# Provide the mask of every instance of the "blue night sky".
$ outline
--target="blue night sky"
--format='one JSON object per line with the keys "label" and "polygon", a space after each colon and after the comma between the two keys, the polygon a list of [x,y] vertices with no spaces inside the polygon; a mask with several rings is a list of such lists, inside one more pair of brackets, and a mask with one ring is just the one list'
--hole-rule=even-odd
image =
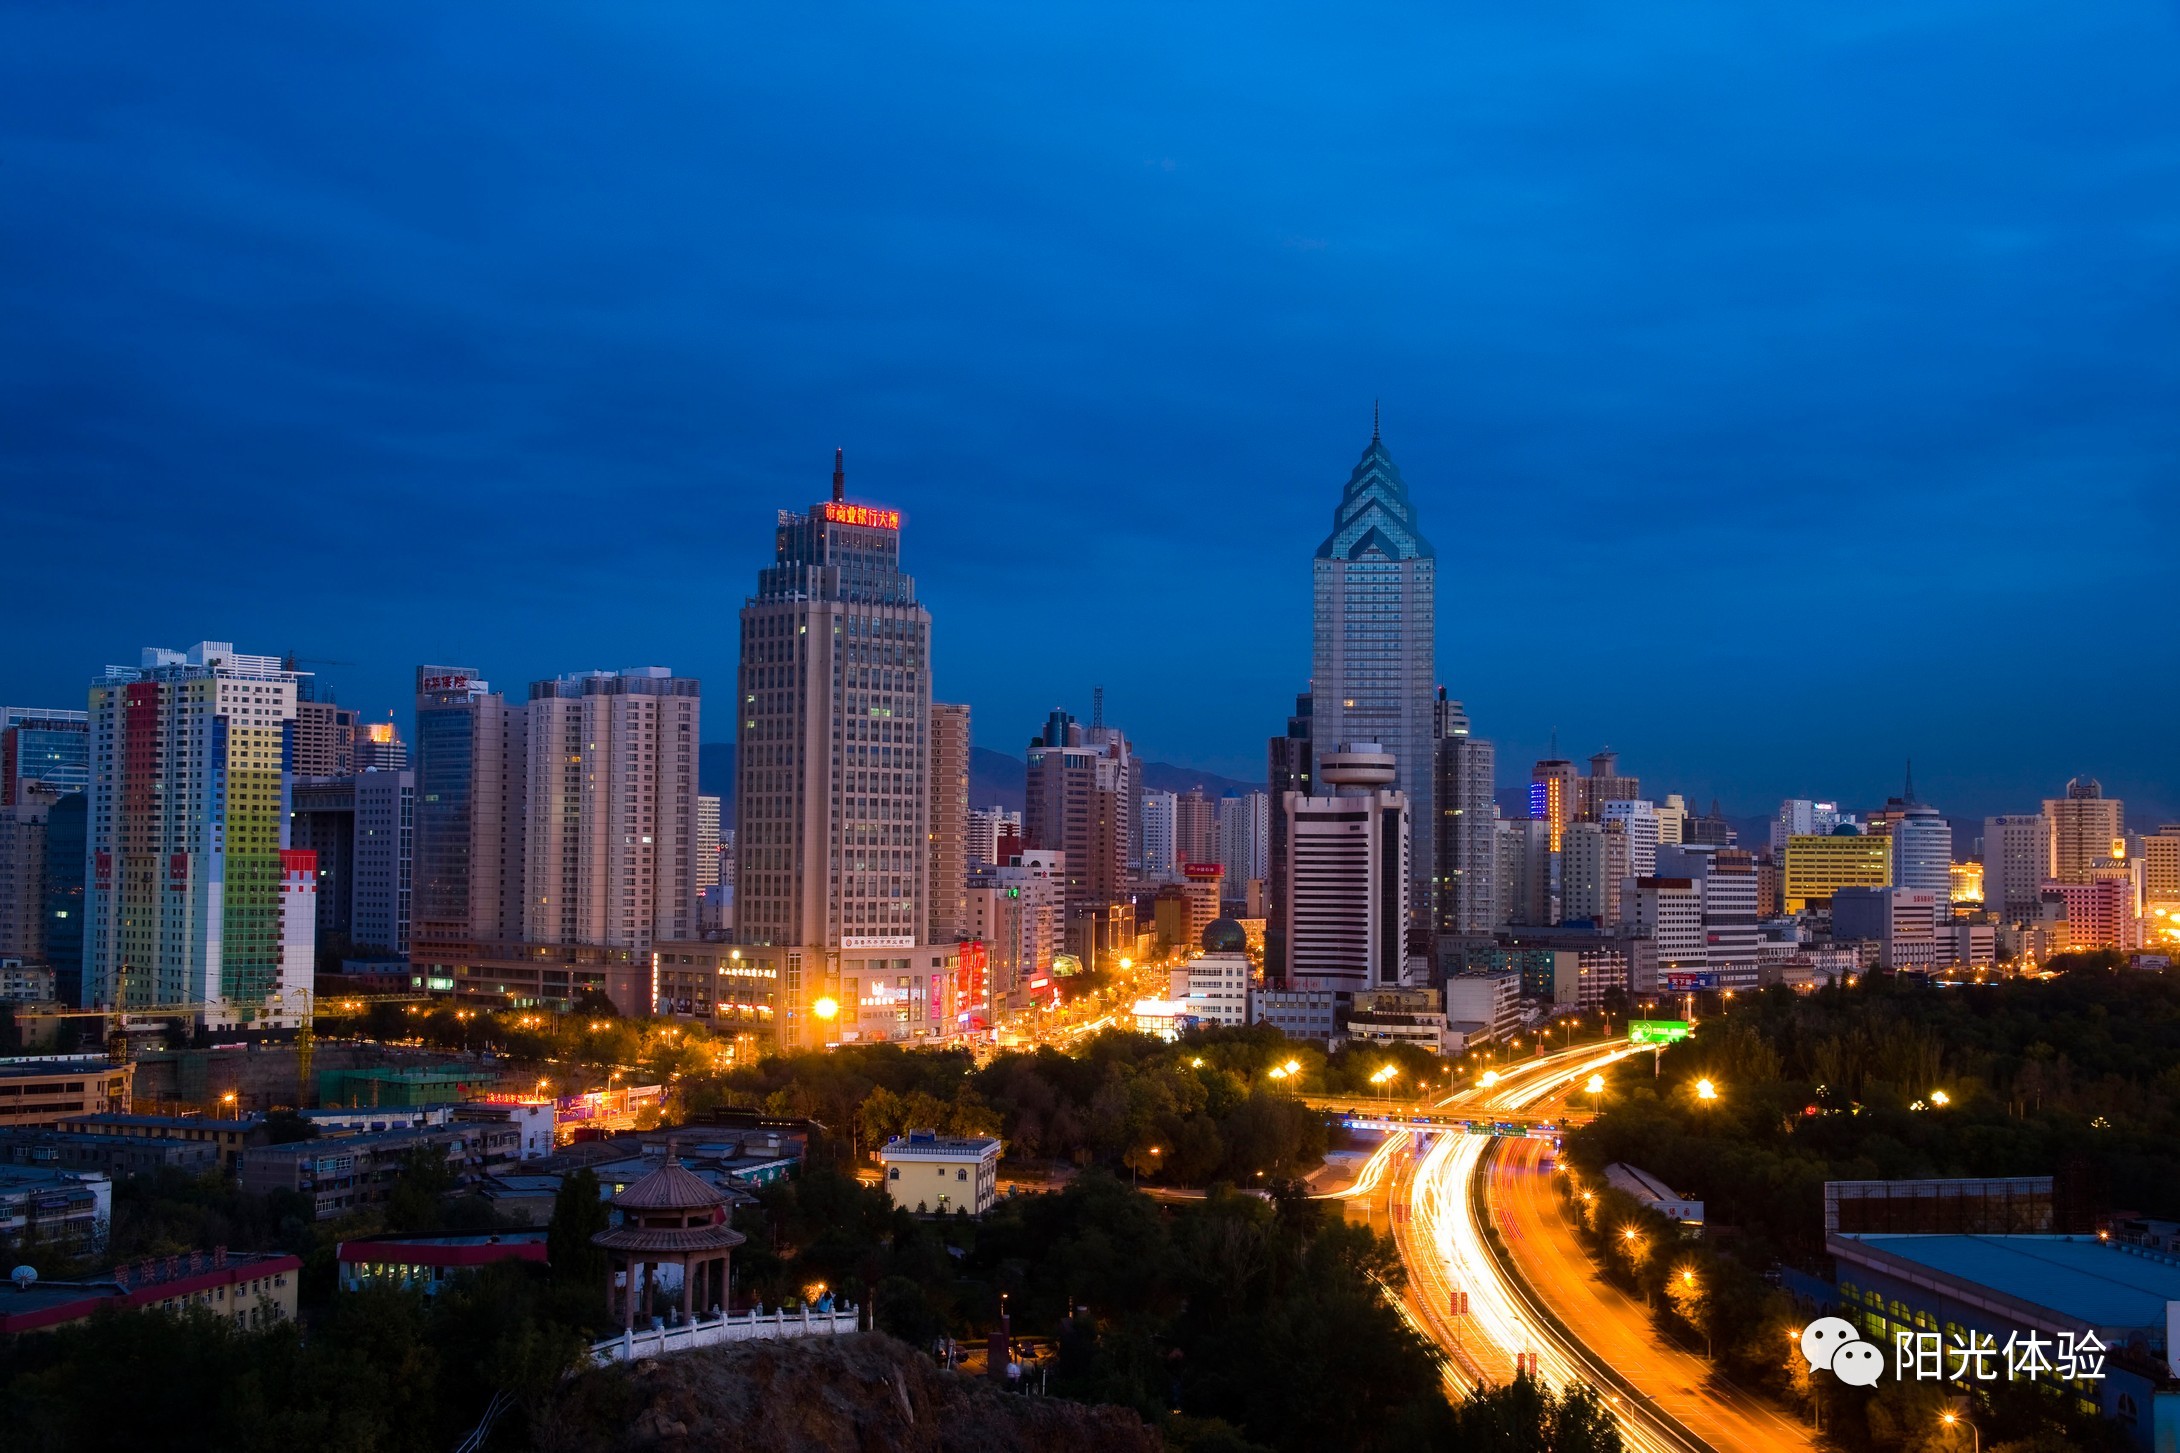
{"label": "blue night sky", "polygon": [[705,678],[725,737],[735,612],[769,551],[773,511],[822,497],[835,444],[847,446],[851,496],[905,510],[908,555],[935,620],[938,695],[973,703],[979,743],[1015,752],[1056,702],[1086,715],[1094,682],[1147,755],[1253,777],[1308,670],[1308,562],[1382,397],[1386,434],[1442,561],[1439,668],[1517,781],[1556,728],[1569,756],[1611,743],[1651,786],[1762,813],[1787,793],[1880,801],[1912,754],[1922,796],[1957,814],[2023,807],[2085,770],[2148,811],[2180,808],[2175,581],[2180,522],[2180,8],[2172,0],[1481,5],[1427,6],[13,5],[0,20],[0,472],[9,523],[7,701],[73,705],[101,663],[206,637],[355,664],[321,669],[344,702],[404,717],[415,662],[474,664],[503,686],[564,670],[661,662]]}

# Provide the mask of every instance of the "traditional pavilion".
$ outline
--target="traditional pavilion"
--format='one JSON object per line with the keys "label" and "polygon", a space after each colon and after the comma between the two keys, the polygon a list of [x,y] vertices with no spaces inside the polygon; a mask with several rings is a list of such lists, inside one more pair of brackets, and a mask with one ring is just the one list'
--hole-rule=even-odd
{"label": "traditional pavilion", "polygon": [[683,1167],[670,1142],[663,1164],[614,1195],[610,1204],[621,1213],[621,1225],[593,1235],[592,1242],[607,1252],[609,1266],[608,1307],[618,1295],[624,1328],[635,1328],[640,1307],[647,1323],[656,1267],[671,1263],[681,1268],[680,1315],[684,1322],[695,1312],[728,1304],[729,1251],[747,1239],[728,1225],[728,1195]]}

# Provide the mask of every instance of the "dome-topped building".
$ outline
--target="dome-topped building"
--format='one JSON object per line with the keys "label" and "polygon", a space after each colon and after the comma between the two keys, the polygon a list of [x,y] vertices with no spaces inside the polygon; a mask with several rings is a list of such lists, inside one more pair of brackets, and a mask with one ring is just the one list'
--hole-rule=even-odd
{"label": "dome-topped building", "polygon": [[685,1322],[695,1310],[724,1308],[729,1296],[729,1252],[747,1239],[728,1225],[727,1194],[682,1166],[670,1141],[662,1165],[628,1185],[610,1203],[621,1215],[621,1224],[594,1235],[591,1242],[607,1252],[609,1266],[608,1307],[618,1302],[625,1328],[636,1327],[640,1308],[647,1319],[656,1267],[673,1263],[681,1268],[680,1314]]}
{"label": "dome-topped building", "polygon": [[1205,928],[1201,937],[1202,950],[1208,954],[1245,954],[1247,947],[1246,933],[1241,924],[1233,918],[1222,916],[1211,921]]}

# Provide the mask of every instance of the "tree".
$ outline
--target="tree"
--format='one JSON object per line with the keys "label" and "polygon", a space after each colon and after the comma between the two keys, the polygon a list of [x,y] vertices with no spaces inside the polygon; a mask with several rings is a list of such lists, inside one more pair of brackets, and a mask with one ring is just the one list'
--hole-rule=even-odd
{"label": "tree", "polygon": [[603,1287],[607,1261],[604,1251],[592,1244],[593,1236],[610,1228],[610,1214],[595,1172],[587,1166],[565,1177],[556,1194],[547,1237],[548,1261],[556,1281]]}
{"label": "tree", "polygon": [[438,1229],[443,1218],[441,1199],[455,1188],[455,1172],[444,1148],[433,1143],[416,1146],[405,1154],[388,1192],[384,1211],[388,1230],[403,1233],[422,1233]]}

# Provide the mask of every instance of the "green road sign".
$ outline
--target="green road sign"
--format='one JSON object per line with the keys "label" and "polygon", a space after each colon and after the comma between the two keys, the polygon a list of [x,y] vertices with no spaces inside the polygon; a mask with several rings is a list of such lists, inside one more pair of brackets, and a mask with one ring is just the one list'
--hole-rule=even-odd
{"label": "green road sign", "polygon": [[1636,1046],[1676,1043],[1689,1037],[1692,1026],[1685,1020],[1639,1020],[1629,1022],[1628,1039],[1630,1044]]}

